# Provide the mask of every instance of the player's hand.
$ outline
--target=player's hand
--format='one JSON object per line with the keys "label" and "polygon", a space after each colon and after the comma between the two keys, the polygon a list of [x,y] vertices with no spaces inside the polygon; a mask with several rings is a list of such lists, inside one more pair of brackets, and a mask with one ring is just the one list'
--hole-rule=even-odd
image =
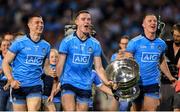
{"label": "player's hand", "polygon": [[116,59],[120,59],[125,58],[125,52],[121,50],[119,50],[118,55],[117,53]]}
{"label": "player's hand", "polygon": [[47,100],[47,102],[52,102],[54,97],[53,95],[50,95]]}
{"label": "player's hand", "polygon": [[116,90],[118,87],[117,83],[115,83],[112,81],[108,81],[108,82],[107,86],[111,86],[109,87],[112,88],[114,90]]}
{"label": "player's hand", "polygon": [[14,79],[10,81],[10,84],[13,89],[19,89],[20,87],[20,82],[16,80],[14,80]]}
{"label": "player's hand", "polygon": [[5,86],[3,88],[5,91],[9,89],[10,87],[10,83],[8,81]]}
{"label": "player's hand", "polygon": [[113,84],[113,81],[109,81],[105,83],[105,85],[110,86],[114,85]]}
{"label": "player's hand", "polygon": [[124,56],[127,58],[133,58],[133,56],[130,52],[126,52],[126,50]]}

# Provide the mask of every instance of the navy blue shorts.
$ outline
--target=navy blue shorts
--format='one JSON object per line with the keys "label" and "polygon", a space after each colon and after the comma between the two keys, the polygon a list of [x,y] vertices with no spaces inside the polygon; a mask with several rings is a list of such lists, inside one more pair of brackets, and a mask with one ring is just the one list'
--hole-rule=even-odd
{"label": "navy blue shorts", "polygon": [[75,98],[76,102],[80,103],[84,103],[89,104],[91,102],[91,98],[92,94],[91,90],[85,90],[77,88],[69,84],[63,84],[61,87],[61,96],[63,96],[65,94],[70,94],[75,96]]}
{"label": "navy blue shorts", "polygon": [[154,99],[160,99],[160,88],[159,84],[153,84],[145,86],[140,85],[139,88],[140,86],[140,94],[137,99],[134,100],[135,103],[142,103],[144,98],[144,96],[146,96],[150,97]]}
{"label": "navy blue shorts", "polygon": [[12,96],[12,102],[16,104],[25,104],[26,102],[26,98],[37,97],[41,98],[42,94],[42,86],[40,85],[35,85],[37,86],[25,87],[21,87],[18,89],[12,89],[12,94],[11,92]]}

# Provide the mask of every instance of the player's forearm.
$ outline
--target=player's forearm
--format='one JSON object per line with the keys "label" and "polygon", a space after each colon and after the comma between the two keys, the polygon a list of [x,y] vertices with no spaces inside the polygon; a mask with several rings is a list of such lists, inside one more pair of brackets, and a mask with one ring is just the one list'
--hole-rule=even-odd
{"label": "player's forearm", "polygon": [[50,71],[50,67],[48,66],[44,66],[44,70],[45,74],[51,74],[49,73]]}
{"label": "player's forearm", "polygon": [[98,68],[100,69],[96,69],[98,75],[105,84],[108,84],[108,79],[107,79],[105,70],[102,68]]}
{"label": "player's forearm", "polygon": [[11,68],[9,64],[6,60],[3,60],[2,66],[4,73],[8,80],[9,81],[14,80],[14,79],[11,72]]}
{"label": "player's forearm", "polygon": [[63,67],[61,65],[57,64],[56,68],[56,72],[59,79],[60,78],[63,70]]}
{"label": "player's forearm", "polygon": [[99,88],[99,89],[107,94],[111,95],[112,97],[113,95],[113,94],[110,88],[105,85],[102,84]]}
{"label": "player's forearm", "polygon": [[59,54],[59,60],[56,66],[56,71],[58,78],[60,78],[63,71],[65,60],[66,62],[66,54]]}

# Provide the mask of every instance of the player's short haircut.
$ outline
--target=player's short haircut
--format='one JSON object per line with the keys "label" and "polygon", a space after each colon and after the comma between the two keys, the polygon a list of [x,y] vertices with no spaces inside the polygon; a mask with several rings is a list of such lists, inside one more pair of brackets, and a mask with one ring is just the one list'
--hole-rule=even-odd
{"label": "player's short haircut", "polygon": [[28,16],[28,22],[27,20],[28,24],[30,20],[35,17],[42,18],[42,16],[38,14],[32,14]]}
{"label": "player's short haircut", "polygon": [[78,14],[75,15],[75,19],[77,19],[77,18],[80,14],[85,13],[90,14],[88,10],[82,10],[76,13]]}
{"label": "player's short haircut", "polygon": [[142,21],[144,21],[144,19],[148,16],[155,16],[157,19],[157,16],[154,12],[150,11],[145,13],[144,13],[142,17]]}

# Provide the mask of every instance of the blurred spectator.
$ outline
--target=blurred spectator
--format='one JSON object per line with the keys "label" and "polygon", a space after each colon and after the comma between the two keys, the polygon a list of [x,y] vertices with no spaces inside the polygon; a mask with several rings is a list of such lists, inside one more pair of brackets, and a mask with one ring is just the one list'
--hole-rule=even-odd
{"label": "blurred spectator", "polygon": [[[166,40],[167,48],[166,54],[168,66],[170,71],[173,76],[177,79],[179,78],[178,75],[178,66],[177,68],[179,57],[180,59],[180,22],[179,24],[175,24],[172,28],[172,32],[173,40],[167,41]],[[178,93],[176,93],[175,89],[172,85],[172,84],[165,75],[162,75],[161,78],[161,94],[162,96],[160,104],[160,109],[158,110],[165,111],[180,111],[180,94]]]}
{"label": "blurred spectator", "polygon": [[6,77],[3,72],[2,67],[2,61],[6,54],[10,45],[10,42],[8,40],[2,39],[0,42],[0,51],[1,49],[0,54],[0,111],[5,111],[9,110],[10,112],[11,108],[10,97],[10,93],[9,84]]}
{"label": "blurred spectator", "polygon": [[10,42],[11,43],[14,39],[15,38],[14,34],[10,33],[5,33],[4,37],[3,35],[3,39],[4,39]]}
{"label": "blurred spectator", "polygon": [[[7,0],[5,1],[0,1],[0,22],[4,24],[0,24],[0,34],[7,32],[15,32],[24,31],[25,19],[29,14],[37,12],[42,14],[45,19],[45,32],[49,33],[53,32],[53,38],[48,37],[54,41],[49,42],[53,45],[57,42],[57,38],[59,33],[64,27],[65,24],[70,24],[74,12],[82,9],[86,9],[90,11],[94,17],[94,21],[98,34],[100,38],[99,41],[105,46],[101,46],[105,49],[105,53],[109,58],[112,54],[111,50],[113,50],[107,46],[111,44],[115,41],[108,41],[113,39],[115,35],[123,35],[125,34],[133,37],[137,35],[141,32],[141,28],[139,26],[140,22],[140,18],[146,11],[151,10],[158,12],[162,16],[162,20],[166,23],[167,28],[175,23],[180,22],[180,5],[178,0],[171,0],[173,1],[165,0],[158,0],[154,1],[144,0],[133,0],[135,1],[127,0],[120,0],[122,1],[116,0],[80,0],[76,1],[72,0],[53,0],[55,1],[47,0],[15,0],[17,1],[11,0]],[[169,34],[164,34],[165,38],[170,37]],[[164,29],[167,30],[169,29]]]}

